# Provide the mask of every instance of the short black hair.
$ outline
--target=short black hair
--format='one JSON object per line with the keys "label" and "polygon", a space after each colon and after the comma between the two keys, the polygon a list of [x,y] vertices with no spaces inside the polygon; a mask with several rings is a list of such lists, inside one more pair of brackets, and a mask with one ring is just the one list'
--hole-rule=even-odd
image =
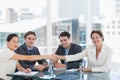
{"label": "short black hair", "polygon": [[63,32],[61,32],[59,36],[59,38],[62,37],[67,37],[69,39],[71,35],[70,34],[69,32],[65,31]]}
{"label": "short black hair", "polygon": [[93,33],[97,33],[100,37],[103,37],[102,41],[104,41],[104,37],[103,33],[99,30],[93,30],[91,33],[90,37],[92,38]]}
{"label": "short black hair", "polygon": [[31,31],[29,31],[25,33],[24,38],[25,38],[29,35],[31,34],[35,36],[36,38],[36,36],[35,32]]}
{"label": "short black hair", "polygon": [[18,37],[19,38],[17,34],[11,33],[13,34],[9,34],[7,37],[6,41],[10,42],[10,40],[14,37]]}

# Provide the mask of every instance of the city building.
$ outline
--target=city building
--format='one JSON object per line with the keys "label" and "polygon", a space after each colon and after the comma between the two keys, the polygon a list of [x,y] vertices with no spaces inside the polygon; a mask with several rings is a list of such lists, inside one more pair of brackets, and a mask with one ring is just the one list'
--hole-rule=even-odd
{"label": "city building", "polygon": [[18,21],[18,15],[16,11],[12,8],[7,8],[6,11],[6,22],[9,23],[14,23]]}

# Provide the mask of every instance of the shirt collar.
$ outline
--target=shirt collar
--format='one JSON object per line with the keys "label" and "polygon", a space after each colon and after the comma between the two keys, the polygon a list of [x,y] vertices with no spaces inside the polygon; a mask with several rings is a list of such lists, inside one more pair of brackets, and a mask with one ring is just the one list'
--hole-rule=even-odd
{"label": "shirt collar", "polygon": [[65,48],[65,51],[69,51],[69,48]]}
{"label": "shirt collar", "polygon": [[28,50],[28,51],[33,49],[33,47],[29,48],[31,47],[29,47],[25,44]]}

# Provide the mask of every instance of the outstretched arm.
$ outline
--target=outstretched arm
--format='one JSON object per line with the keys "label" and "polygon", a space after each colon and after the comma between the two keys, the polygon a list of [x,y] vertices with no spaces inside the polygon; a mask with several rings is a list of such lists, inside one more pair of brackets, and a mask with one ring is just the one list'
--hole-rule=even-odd
{"label": "outstretched arm", "polygon": [[19,60],[27,60],[32,61],[44,59],[54,59],[54,56],[48,55],[28,55],[30,56],[26,55],[14,54],[12,57],[12,59]]}
{"label": "outstretched arm", "polygon": [[80,60],[81,59],[87,56],[86,50],[85,50],[80,53],[75,54],[73,55],[69,55],[63,56],[54,54],[57,58],[58,56],[58,59],[66,60],[67,62],[72,61]]}
{"label": "outstretched arm", "polygon": [[65,56],[58,56],[59,59],[66,60]]}

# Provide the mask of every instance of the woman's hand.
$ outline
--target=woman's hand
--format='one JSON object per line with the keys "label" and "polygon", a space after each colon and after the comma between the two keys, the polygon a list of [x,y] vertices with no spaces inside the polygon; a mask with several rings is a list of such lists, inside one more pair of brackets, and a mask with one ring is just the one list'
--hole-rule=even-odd
{"label": "woman's hand", "polygon": [[55,54],[50,55],[52,56],[52,59],[55,64],[56,61],[57,63],[59,59],[57,55]]}

